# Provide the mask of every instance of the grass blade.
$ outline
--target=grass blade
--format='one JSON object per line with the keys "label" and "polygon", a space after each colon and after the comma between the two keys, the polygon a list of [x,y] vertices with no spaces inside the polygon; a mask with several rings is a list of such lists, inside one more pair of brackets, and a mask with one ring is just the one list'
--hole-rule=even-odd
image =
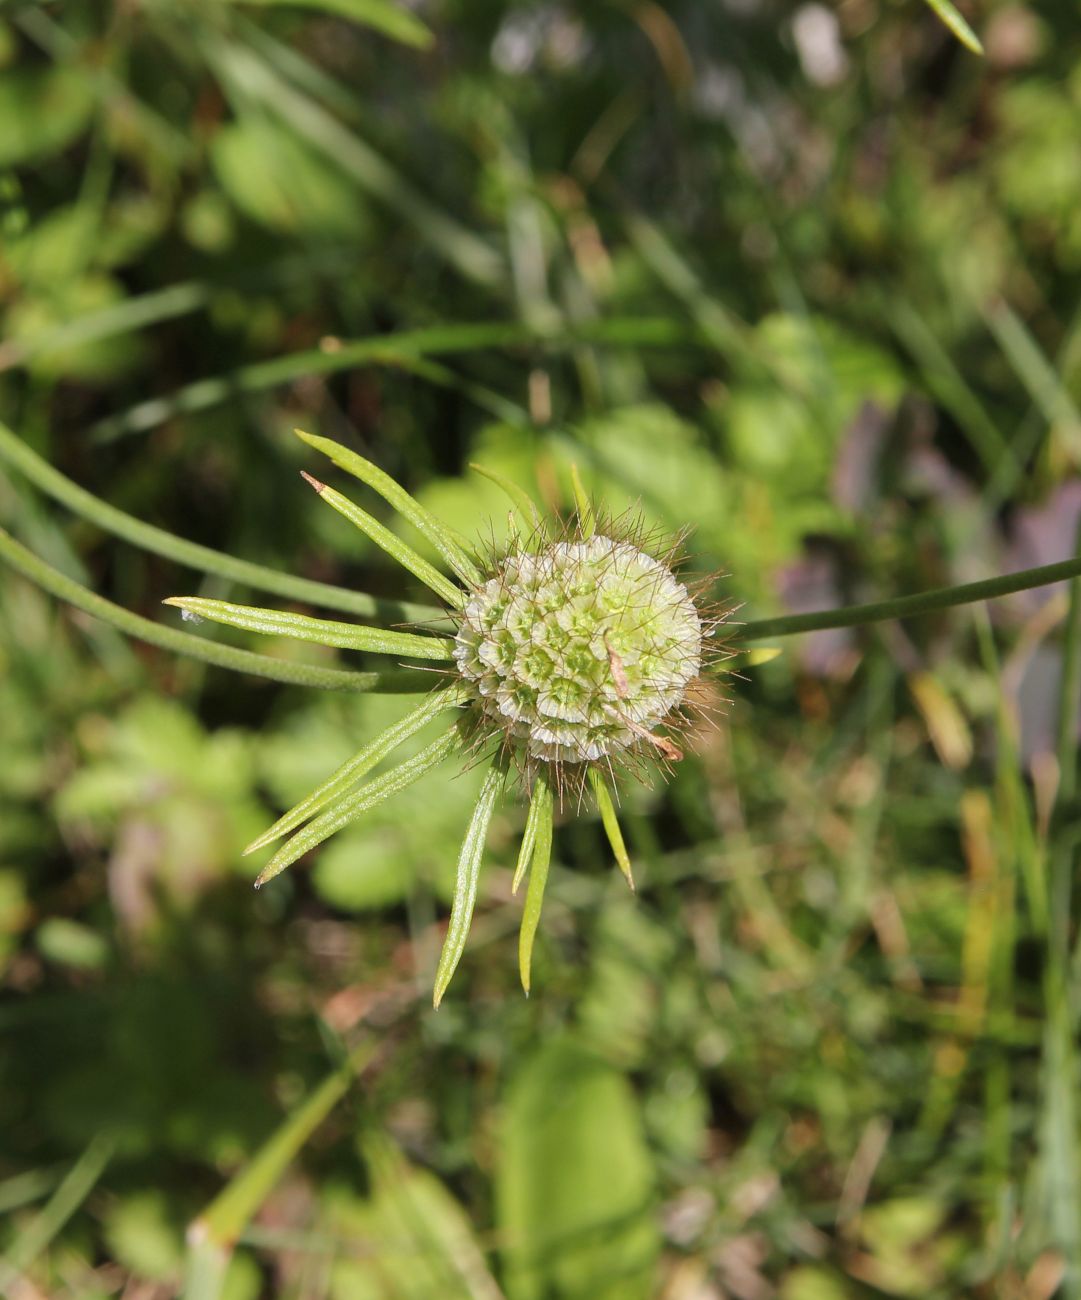
{"label": "grass blade", "polygon": [[435,548],[451,569],[467,584],[477,587],[482,581],[481,573],[449,530],[425,509],[391,477],[372,463],[339,443],[298,429],[294,432],[303,441],[328,457],[339,467],[373,489],[418,530]]}
{"label": "grass blade", "polygon": [[434,982],[433,1005],[438,1008],[464,950],[475,904],[482,854],[497,795],[503,783],[504,774],[498,765],[493,765],[486,775],[459,855],[452,911]]}
{"label": "grass blade", "polygon": [[235,1243],[305,1144],[345,1094],[357,1074],[368,1064],[374,1054],[375,1044],[367,1040],[353,1050],[341,1067],[331,1073],[289,1116],[188,1229],[189,1253],[185,1296],[190,1300],[216,1300],[229,1258]]}
{"label": "grass blade", "polygon": [[964,46],[974,53],[981,56],[985,53],[982,44],[970,26],[950,0],[926,0],[926,2],[948,28]]}
{"label": "grass blade", "polygon": [[519,970],[523,989],[528,997],[531,985],[531,964],[535,937],[540,918],[551,857],[553,822],[553,806],[550,788],[544,778],[538,778],[533,797],[541,799],[541,806],[538,813],[536,834],[527,892],[523,910],[519,940]]}
{"label": "grass blade", "polygon": [[381,599],[347,589],[301,578],[235,558],[175,536],[123,512],[80,487],[43,460],[10,429],[0,421],[0,458],[28,478],[37,488],[83,518],[141,548],[198,571],[212,574],[276,595],[363,616],[402,622],[425,622],[440,617],[441,611],[434,607]]}
{"label": "grass blade", "polygon": [[461,703],[466,696],[453,686],[435,691],[424,703],[384,731],[334,772],[330,778],[286,813],[244,850],[244,855],[256,851],[291,831],[317,813],[331,801],[354,786],[357,781],[388,754],[440,713]]}
{"label": "grass blade", "polygon": [[220,624],[262,634],[281,636],[346,649],[432,660],[450,660],[454,642],[446,638],[420,635],[314,618],[303,615],[242,605],[201,597],[173,597],[163,600],[163,604],[176,607],[189,614]]}
{"label": "grass blade", "polygon": [[986,322],[1012,368],[1050,428],[1061,436],[1075,459],[1081,459],[1081,411],[1020,317],[1005,302],[1001,301],[985,313]]}
{"label": "grass blade", "polygon": [[429,675],[417,669],[386,672],[357,672],[292,662],[216,643],[153,622],[118,606],[63,574],[28,550],[0,527],[0,557],[25,577],[57,598],[140,640],[172,652],[232,670],[289,684],[336,690],[415,694],[428,691],[431,684]]}
{"label": "grass blade", "polygon": [[403,567],[454,607],[459,609],[464,602],[464,595],[458,588],[410,547],[381,524],[373,517],[342,494],[302,470],[302,476],[327,503],[368,537]]}
{"label": "grass blade", "polygon": [[597,769],[591,768],[589,774],[604,828],[617,862],[631,889],[635,888],[629,856],[627,852],[611,795],[602,775]]}
{"label": "grass blade", "polygon": [[382,801],[412,784],[451,753],[458,743],[457,726],[451,729],[411,758],[342,799],[306,826],[282,846],[255,880],[255,887],[259,888],[326,839]]}
{"label": "grass blade", "polygon": [[14,1240],[8,1253],[0,1259],[0,1294],[15,1295],[19,1278],[48,1246],[90,1193],[107,1167],[115,1149],[115,1142],[110,1136],[98,1135],[90,1143],[57,1188],[49,1200]]}
{"label": "grass blade", "polygon": [[245,0],[246,3],[266,7],[290,7],[314,9],[333,14],[367,26],[400,43],[417,48],[428,48],[434,39],[433,33],[423,22],[407,9],[385,0]]}

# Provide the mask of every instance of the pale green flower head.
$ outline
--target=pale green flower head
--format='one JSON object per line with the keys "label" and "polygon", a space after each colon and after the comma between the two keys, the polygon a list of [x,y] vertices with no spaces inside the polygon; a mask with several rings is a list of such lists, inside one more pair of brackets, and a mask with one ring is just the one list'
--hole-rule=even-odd
{"label": "pale green flower head", "polygon": [[[514,501],[522,522],[502,552],[474,551],[372,463],[328,439],[298,435],[382,496],[430,541],[450,575],[430,563],[351,500],[305,473],[318,494],[437,594],[444,604],[408,631],[351,624],[197,598],[172,598],[184,613],[255,631],[425,663],[429,671],[398,674],[395,688],[425,694],[423,701],[364,747],[248,848],[248,853],[289,835],[255,882],[262,885],[374,805],[410,784],[456,751],[488,766],[461,850],[450,922],[435,982],[435,1004],[439,1004],[464,949],[476,896],[485,837],[498,798],[515,776],[529,795],[529,808],[513,887],[529,876],[518,950],[522,985],[529,991],[532,949],[550,860],[555,803],[577,804],[587,789],[593,795],[618,864],[632,885],[630,864],[616,817],[611,785],[624,770],[642,777],[683,757],[675,741],[706,697],[700,686],[703,669],[722,659],[715,637],[724,613],[703,606],[677,573],[676,546],[661,550],[625,520],[598,523],[575,475],[576,516],[571,525],[543,522],[533,502],[516,486],[498,479]],[[417,754],[367,781],[366,776],[398,746],[441,714],[455,712],[453,724]]]}

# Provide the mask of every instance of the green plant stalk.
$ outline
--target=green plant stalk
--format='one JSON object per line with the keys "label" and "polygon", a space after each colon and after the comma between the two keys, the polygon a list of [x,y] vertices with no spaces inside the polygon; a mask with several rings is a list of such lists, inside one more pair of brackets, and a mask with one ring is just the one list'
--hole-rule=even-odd
{"label": "green plant stalk", "polygon": [[10,429],[0,421],[0,459],[19,471],[39,489],[78,515],[110,533],[179,564],[287,598],[367,617],[376,617],[388,622],[425,622],[440,618],[442,611],[436,607],[376,598],[359,592],[298,577],[235,558],[175,536],[166,531],[139,520],[96,497],[59,472],[36,453]]}
{"label": "green plant stalk", "polygon": [[856,605],[830,610],[750,621],[733,629],[740,641],[750,641],[820,630],[849,627],[923,615],[944,609],[988,600],[1081,576],[1081,556],[1069,560],[1023,570],[987,580],[936,589],[883,601]]}
{"label": "green plant stalk", "polygon": [[356,1076],[371,1061],[375,1047],[366,1040],[351,1052],[344,1064],[329,1075],[270,1137],[250,1161],[191,1224],[188,1231],[189,1251],[187,1284],[184,1292],[188,1300],[206,1300],[217,1295],[228,1259],[238,1238],[279,1181],[289,1165],[346,1092]]}
{"label": "green plant stalk", "polygon": [[140,640],[167,650],[225,668],[289,684],[334,690],[413,694],[426,692],[431,686],[430,675],[420,670],[394,670],[386,672],[356,672],[291,662],[223,645],[154,623],[119,606],[83,586],[43,561],[0,528],[0,558],[25,577],[52,595]]}

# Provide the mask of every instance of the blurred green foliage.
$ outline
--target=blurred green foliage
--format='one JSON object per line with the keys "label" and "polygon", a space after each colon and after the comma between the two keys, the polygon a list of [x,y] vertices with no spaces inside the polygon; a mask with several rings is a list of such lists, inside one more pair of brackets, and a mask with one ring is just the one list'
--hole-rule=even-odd
{"label": "blurred green foliage", "polygon": [[[243,844],[402,710],[394,699],[322,695],[250,681],[133,644],[0,569],[0,1292],[6,1295],[626,1300],[794,1300],[1081,1295],[1076,849],[1081,808],[1066,779],[1078,732],[1057,691],[1069,653],[1063,591],[862,631],[816,634],[730,683],[730,711],[668,786],[622,796],[639,895],[630,898],[589,809],[561,816],[530,1001],[517,990],[511,873],[524,810],[508,802],[494,822],[476,924],[452,993],[437,1014],[427,1002],[457,845],[478,785],[475,772],[438,771],[255,896]],[[481,461],[566,512],[574,462],[603,509],[692,534],[696,567],[752,616],[886,596],[1065,557],[1075,542],[1081,439],[1081,41],[1069,6],[966,5],[987,53],[977,60],[918,2],[638,4],[174,0],[0,5],[0,418],[64,474],[111,504],[188,539],[285,571],[381,595],[423,598],[296,479],[309,460],[287,430],[296,423],[357,446],[464,534],[499,541],[507,501],[467,464]],[[238,587],[149,554],[58,508],[0,463],[0,523],[68,575],[153,619],[178,591],[232,599]],[[266,1185],[226,1267],[208,1283],[187,1230],[360,1041],[375,1057]]]}

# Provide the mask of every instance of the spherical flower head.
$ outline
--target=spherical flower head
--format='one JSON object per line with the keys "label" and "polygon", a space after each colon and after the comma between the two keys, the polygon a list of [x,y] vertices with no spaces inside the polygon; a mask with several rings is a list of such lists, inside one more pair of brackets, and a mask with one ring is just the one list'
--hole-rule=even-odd
{"label": "spherical flower head", "polygon": [[504,733],[510,746],[524,750],[528,763],[581,764],[609,760],[647,741],[664,749],[667,743],[650,731],[681,706],[689,684],[698,676],[702,662],[703,626],[690,594],[669,567],[629,542],[598,534],[588,538],[550,542],[534,550],[512,551],[464,603],[454,647],[454,658],[486,721]]}

